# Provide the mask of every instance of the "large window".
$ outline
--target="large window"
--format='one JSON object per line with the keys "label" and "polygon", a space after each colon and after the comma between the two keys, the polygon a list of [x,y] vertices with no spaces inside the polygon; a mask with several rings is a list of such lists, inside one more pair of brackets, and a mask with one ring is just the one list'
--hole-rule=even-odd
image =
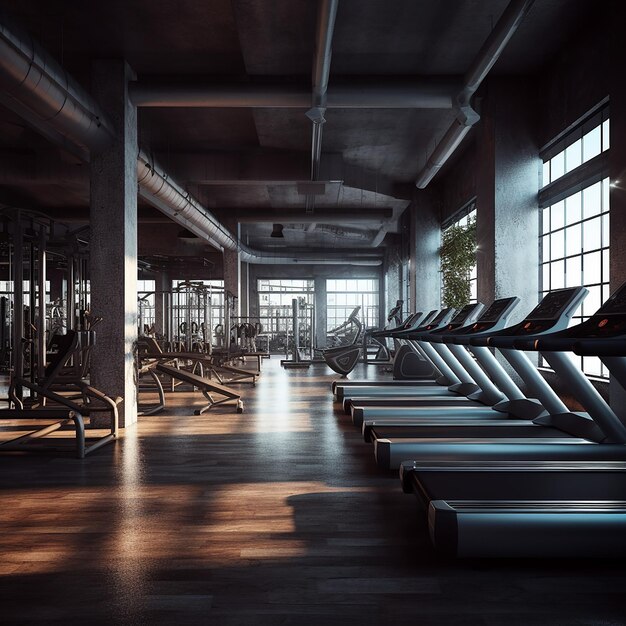
{"label": "large window", "polygon": [[[583,170],[586,163],[608,149],[608,113],[606,109],[594,116],[595,124],[591,129],[588,124],[576,130],[573,137],[566,137],[558,152],[544,157],[544,185],[540,197],[547,186],[562,178],[565,184],[560,184],[554,201],[544,199],[540,214],[540,281],[540,298],[551,290],[582,285],[588,289],[589,293],[577,315],[572,320],[572,324],[578,324],[592,315],[609,296],[609,178],[599,173],[581,190],[579,171]],[[608,377],[608,371],[596,357],[573,357],[587,375],[602,378]],[[568,189],[566,175],[572,180],[572,188]]]}
{"label": "large window", "polygon": [[328,279],[326,283],[327,293],[327,331],[335,328],[344,322],[355,307],[360,306],[359,319],[368,327],[377,327],[379,323],[379,279]]}

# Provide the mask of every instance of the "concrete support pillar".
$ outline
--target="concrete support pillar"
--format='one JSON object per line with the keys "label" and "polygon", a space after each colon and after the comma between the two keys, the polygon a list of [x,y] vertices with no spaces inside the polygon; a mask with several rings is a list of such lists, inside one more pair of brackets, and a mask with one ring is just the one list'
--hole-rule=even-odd
{"label": "concrete support pillar", "polygon": [[223,253],[223,262],[224,284],[225,290],[230,292],[237,298],[235,315],[239,316],[241,303],[240,292],[240,263],[238,250],[227,250],[225,249]]}
{"label": "concrete support pillar", "polygon": [[137,158],[138,150],[136,109],[128,98],[127,83],[135,77],[124,61],[104,61],[93,64],[93,93],[111,119],[116,129],[116,137],[112,145],[100,154],[91,155],[90,176],[91,265],[90,270],[92,312],[104,318],[97,330],[97,345],[92,357],[92,383],[109,396],[125,399],[119,408],[120,426],[127,426],[137,421],[137,406],[133,351],[137,335]]}
{"label": "concrete support pillar", "polygon": [[249,264],[241,261],[240,266],[240,313],[242,317],[250,317],[250,303],[249,288]]}
{"label": "concrete support pillar", "polygon": [[427,190],[415,190],[411,219],[411,311],[421,310],[427,311],[441,307],[441,289],[440,258],[439,251],[441,243],[441,224],[437,200],[434,192]]}
{"label": "concrete support pillar", "polygon": [[476,188],[477,196],[477,253],[478,299],[487,305],[497,298],[518,295],[522,301],[511,321],[521,319],[538,301],[538,208],[537,199],[540,163],[535,130],[534,103],[527,94],[533,94],[533,89],[525,87],[519,79],[491,79],[488,84],[478,127]]}
{"label": "concrete support pillar", "polygon": [[[401,259],[402,254],[401,243],[399,237],[395,237],[394,243],[387,249],[384,262],[384,278],[385,300],[385,311],[394,306],[397,300],[403,299],[402,292]],[[403,306],[403,312],[408,311],[408,304],[406,301]]]}
{"label": "concrete support pillar", "polygon": [[165,272],[159,272],[155,278],[155,308],[155,330],[158,335],[166,335],[168,330],[168,321],[170,316],[170,312],[169,308],[171,303],[168,294],[162,292],[171,292],[172,286],[172,280],[169,274]]}
{"label": "concrete support pillar", "polygon": [[[612,185],[610,189],[610,283],[612,292],[626,281],[626,145],[624,141],[626,134],[626,85],[623,80],[623,71],[620,67],[626,53],[626,39],[623,32],[623,25],[626,18],[626,5],[615,0],[610,3],[611,8],[610,19],[611,53],[610,57],[612,82],[610,96],[610,135],[609,174]],[[612,379],[610,385],[610,396],[611,406],[622,420],[626,423],[626,392],[616,380]]]}
{"label": "concrete support pillar", "polygon": [[315,343],[316,347],[322,348],[326,346],[327,314],[327,299],[326,278],[321,276],[314,277],[315,307],[315,332],[316,330]]}

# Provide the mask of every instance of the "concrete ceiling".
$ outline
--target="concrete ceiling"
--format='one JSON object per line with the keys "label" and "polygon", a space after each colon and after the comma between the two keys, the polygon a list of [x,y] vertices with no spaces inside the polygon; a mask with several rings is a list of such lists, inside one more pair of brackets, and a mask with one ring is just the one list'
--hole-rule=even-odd
{"label": "concrete ceiling", "polygon": [[[141,148],[157,155],[160,163],[223,221],[245,215],[239,230],[244,243],[271,251],[278,246],[292,250],[369,248],[384,239],[376,233],[396,232],[398,215],[409,205],[413,181],[455,115],[450,109],[372,108],[333,108],[326,111],[322,148],[321,180],[326,183],[315,197],[315,210],[306,212],[306,181],[310,179],[311,123],[302,108],[161,108],[140,108],[139,129]],[[311,70],[314,57],[317,3],[312,0],[109,0],[97,3],[80,0],[0,0],[0,6],[18,25],[30,33],[88,90],[91,62],[101,58],[126,58],[137,74],[139,83],[156,82],[206,86],[217,83],[260,83],[270,79],[311,89]],[[389,80],[431,77],[458,80],[466,71],[507,4],[507,0],[395,0],[340,0],[334,33],[330,81],[359,78],[364,90],[373,87],[384,89]],[[21,203],[75,221],[88,214],[88,168],[43,139],[12,112],[0,108],[0,163],[8,166],[0,177],[0,201]],[[594,7],[591,0],[537,0],[492,71],[498,75],[538,73]],[[284,240],[269,237],[272,221],[284,223]],[[145,223],[158,216],[140,202]],[[344,222],[331,219],[333,210],[346,217]]]}

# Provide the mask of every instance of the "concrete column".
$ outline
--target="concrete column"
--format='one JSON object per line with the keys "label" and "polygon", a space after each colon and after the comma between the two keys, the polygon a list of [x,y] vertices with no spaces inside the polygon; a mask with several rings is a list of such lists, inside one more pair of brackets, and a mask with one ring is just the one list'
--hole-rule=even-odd
{"label": "concrete column", "polygon": [[[162,335],[166,334],[168,327],[168,321],[170,315],[169,306],[169,302],[166,295],[157,293],[155,296],[155,330],[157,334]],[[158,272],[155,278],[155,292],[170,292],[172,288],[172,280],[169,274],[165,272]]]}
{"label": "concrete column", "polygon": [[411,219],[411,251],[412,255],[411,269],[412,273],[411,282],[411,311],[421,310],[427,311],[441,307],[441,289],[440,260],[439,250],[441,243],[441,224],[436,195],[431,190],[415,190]]}
{"label": "concrete column", "polygon": [[241,302],[240,307],[240,314],[244,317],[250,317],[249,290],[249,264],[241,261],[240,266],[240,298]]}
{"label": "concrete column", "polygon": [[[385,294],[385,310],[389,309],[395,304],[398,299],[402,299],[401,268],[401,244],[397,236],[394,245],[388,248],[385,257],[384,272]],[[408,311],[408,303],[404,302],[403,311]]]}
{"label": "concrete column", "polygon": [[326,278],[322,276],[317,276],[314,278],[315,306],[315,322],[316,334],[315,341],[316,347],[322,348],[326,346],[327,312],[327,299]]}
{"label": "concrete column", "polygon": [[92,383],[110,397],[122,397],[125,401],[119,406],[120,426],[127,426],[137,421],[136,387],[134,376],[133,350],[137,335],[137,158],[138,153],[136,108],[130,103],[127,92],[127,82],[135,77],[128,65],[122,61],[101,61],[93,65],[93,93],[111,119],[117,131],[114,143],[102,153],[92,155],[90,166],[91,237],[90,254],[91,305],[94,314],[104,318],[97,330],[97,345],[92,358]]}
{"label": "concrete column", "polygon": [[241,303],[240,294],[240,267],[239,252],[235,250],[227,250],[225,249],[223,253],[223,261],[224,287],[226,291],[230,291],[237,298],[235,315],[239,316]]}
{"label": "concrete column", "polygon": [[526,89],[520,79],[491,79],[488,84],[481,114],[481,120],[477,128],[476,188],[477,196],[477,255],[478,299],[487,305],[497,298],[518,295],[522,301],[510,321],[521,319],[538,301],[538,208],[537,199],[540,163],[535,131],[534,102],[526,94],[534,92],[531,88]]}
{"label": "concrete column", "polygon": [[[613,185],[610,189],[610,283],[612,292],[626,281],[626,145],[624,141],[626,134],[626,85],[623,80],[623,70],[621,66],[626,53],[626,39],[623,32],[623,25],[626,18],[626,6],[621,2],[614,1],[610,4],[611,8],[610,18],[611,53],[610,57],[611,69],[610,74],[612,82],[610,96],[610,137],[609,170],[610,179]],[[610,384],[610,399],[612,407],[620,418],[626,423],[626,392],[613,377]]]}

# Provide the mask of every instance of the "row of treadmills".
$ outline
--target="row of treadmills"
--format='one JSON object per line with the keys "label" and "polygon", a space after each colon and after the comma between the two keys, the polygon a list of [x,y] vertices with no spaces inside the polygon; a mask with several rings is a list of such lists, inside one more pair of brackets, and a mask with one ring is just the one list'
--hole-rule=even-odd
{"label": "row of treadmills", "polygon": [[[365,441],[373,443],[376,461],[384,469],[399,469],[404,492],[416,494],[420,508],[427,511],[430,536],[438,551],[462,557],[610,557],[626,555],[626,427],[578,366],[578,355],[599,356],[619,384],[626,388],[626,283],[591,318],[575,326],[568,325],[587,294],[586,288],[568,288],[550,292],[521,322],[509,326],[508,320],[519,298],[496,299],[487,309],[481,304],[470,304],[457,313],[450,309],[414,314],[399,328],[381,333],[405,342],[430,371],[430,377],[409,381],[334,381],[332,390],[356,426],[361,427]],[[571,412],[536,368],[538,352],[585,411]],[[524,383],[516,384],[511,368]]]}

